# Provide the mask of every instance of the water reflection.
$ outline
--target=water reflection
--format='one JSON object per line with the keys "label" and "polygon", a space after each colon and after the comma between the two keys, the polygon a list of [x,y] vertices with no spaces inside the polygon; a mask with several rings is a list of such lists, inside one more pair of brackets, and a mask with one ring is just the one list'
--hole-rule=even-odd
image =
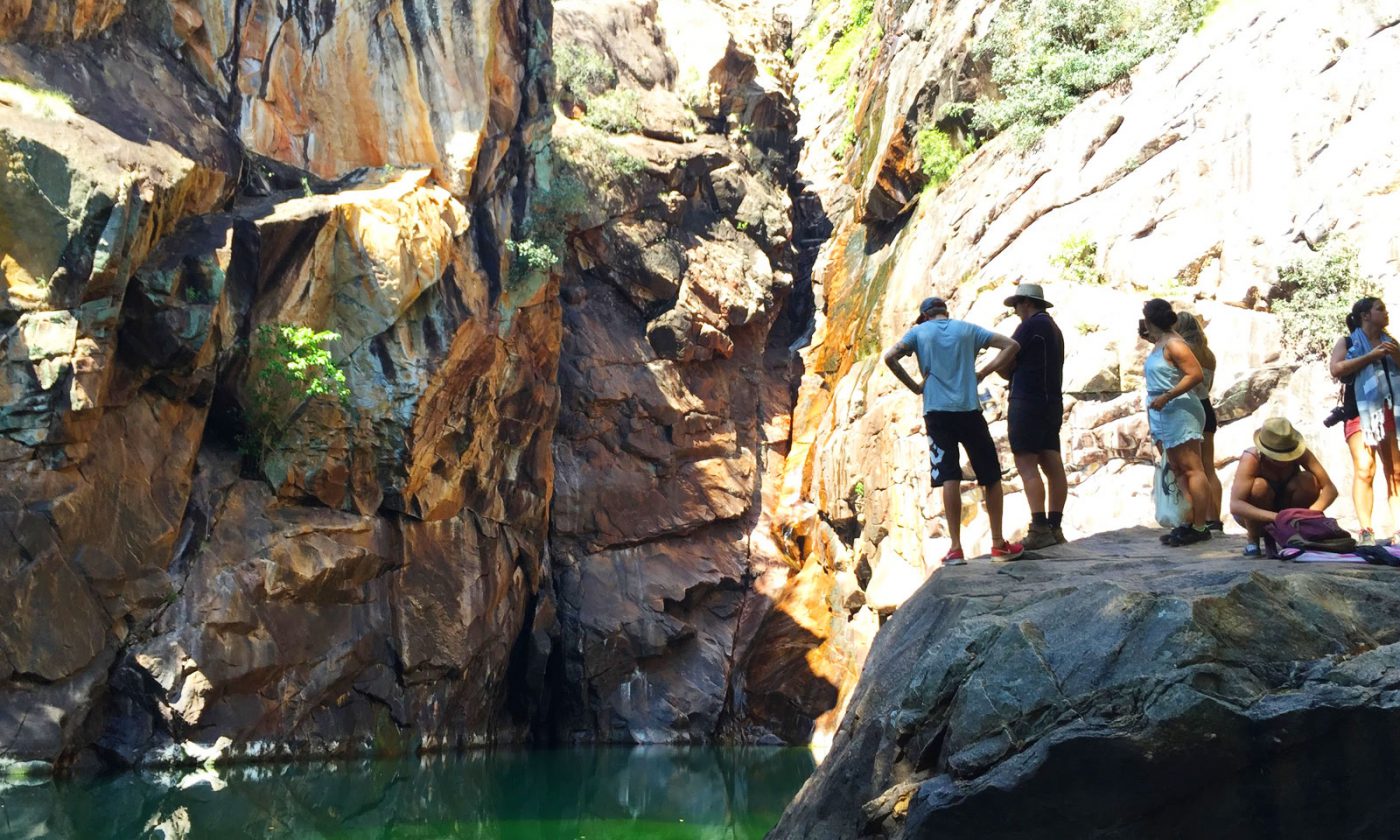
{"label": "water reflection", "polygon": [[641,747],[583,750],[485,752],[396,761],[344,762],[132,773],[107,778],[8,786],[0,790],[0,836],[66,838],[187,838],[292,836],[311,838],[478,838],[482,840],[532,840],[638,838],[758,839],[766,833],[815,766],[810,752],[798,749],[725,749]]}

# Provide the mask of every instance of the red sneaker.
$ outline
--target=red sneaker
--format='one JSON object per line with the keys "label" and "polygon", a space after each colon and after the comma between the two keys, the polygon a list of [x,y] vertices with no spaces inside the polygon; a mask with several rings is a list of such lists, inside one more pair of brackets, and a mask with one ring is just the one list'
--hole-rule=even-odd
{"label": "red sneaker", "polygon": [[964,553],[961,549],[955,549],[949,551],[942,560],[943,566],[966,565],[967,562]]}
{"label": "red sneaker", "polygon": [[995,562],[1004,562],[1017,560],[1024,554],[1024,546],[1020,543],[1007,541],[1000,547],[994,546],[991,550],[991,560]]}

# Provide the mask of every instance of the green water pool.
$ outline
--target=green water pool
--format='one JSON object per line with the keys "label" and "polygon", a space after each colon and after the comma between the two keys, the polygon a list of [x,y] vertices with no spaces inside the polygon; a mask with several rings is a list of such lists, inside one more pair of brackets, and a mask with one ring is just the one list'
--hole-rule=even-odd
{"label": "green water pool", "polygon": [[489,751],[388,761],[358,761],[222,767],[210,770],[142,771],[89,779],[0,784],[0,837],[81,839],[271,837],[322,838],[478,838],[482,840],[615,840],[639,838],[666,840],[762,838],[815,767],[811,752],[802,749],[639,747],[528,751]]}

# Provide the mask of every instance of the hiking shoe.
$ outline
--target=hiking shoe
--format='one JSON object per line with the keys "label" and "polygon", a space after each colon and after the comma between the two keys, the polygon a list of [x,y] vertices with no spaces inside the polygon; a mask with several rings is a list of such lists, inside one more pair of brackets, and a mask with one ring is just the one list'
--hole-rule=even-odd
{"label": "hiking shoe", "polygon": [[1372,546],[1377,544],[1373,530],[1369,529],[1361,529],[1356,543],[1361,546]]}
{"label": "hiking shoe", "polygon": [[1211,540],[1211,535],[1209,529],[1198,530],[1191,525],[1183,525],[1173,530],[1170,541],[1166,545],[1177,547]]}
{"label": "hiking shoe", "polygon": [[1024,554],[1024,544],[1007,541],[1000,547],[993,546],[991,550],[991,560],[995,562],[1003,562],[1017,560]]}
{"label": "hiking shoe", "polygon": [[1052,534],[1057,544],[1064,544],[1068,542],[1063,530],[1060,526],[1051,526]]}
{"label": "hiking shoe", "polygon": [[1048,526],[1039,526],[1032,524],[1022,543],[1024,549],[1033,550],[1045,548],[1055,545],[1059,542],[1056,538],[1053,530]]}
{"label": "hiking shoe", "polygon": [[960,549],[949,550],[941,562],[945,566],[951,566],[966,565],[967,563],[964,552]]}

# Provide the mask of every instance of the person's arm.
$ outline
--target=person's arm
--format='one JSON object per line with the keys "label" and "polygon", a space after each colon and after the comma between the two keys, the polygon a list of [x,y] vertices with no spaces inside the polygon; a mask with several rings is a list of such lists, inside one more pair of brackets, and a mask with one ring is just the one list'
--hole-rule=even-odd
{"label": "person's arm", "polygon": [[1018,345],[1018,356],[1008,363],[1000,368],[996,369],[996,373],[1003,379],[1009,382],[1018,365],[1020,349],[1024,349],[1026,345],[1024,335],[1027,330],[1027,326],[1024,321],[1016,328],[1011,337]]}
{"label": "person's arm", "polygon": [[1231,489],[1229,510],[1232,515],[1245,519],[1263,523],[1272,523],[1276,517],[1276,513],[1257,507],[1248,501],[1254,480],[1257,476],[1258,456],[1246,451],[1239,460],[1234,481]]}
{"label": "person's arm", "polygon": [[1313,477],[1319,489],[1319,496],[1309,508],[1315,511],[1322,512],[1339,496],[1338,490],[1314,453],[1310,450],[1305,453],[1303,466]]}
{"label": "person's arm", "polygon": [[1021,346],[1012,338],[999,333],[991,332],[988,338],[986,345],[1000,350],[987,364],[977,371],[976,376],[978,383],[991,373],[997,371],[1013,362]]}
{"label": "person's arm", "polygon": [[1161,410],[1170,400],[1189,392],[1205,379],[1199,363],[1184,340],[1175,337],[1168,341],[1163,350],[1165,358],[1182,371],[1182,377],[1173,388],[1153,398],[1151,405],[1152,409]]}
{"label": "person's arm", "polygon": [[1347,340],[1345,337],[1338,340],[1333,349],[1329,362],[1329,371],[1334,378],[1340,380],[1354,375],[1368,365],[1388,354],[1393,355],[1400,351],[1400,347],[1388,339],[1379,343],[1367,353],[1352,359],[1347,359]]}
{"label": "person's arm", "polygon": [[887,350],[883,357],[886,364],[897,378],[910,390],[917,394],[923,394],[923,388],[910,375],[902,363],[902,358],[912,353],[913,349],[911,345],[902,340]]}

